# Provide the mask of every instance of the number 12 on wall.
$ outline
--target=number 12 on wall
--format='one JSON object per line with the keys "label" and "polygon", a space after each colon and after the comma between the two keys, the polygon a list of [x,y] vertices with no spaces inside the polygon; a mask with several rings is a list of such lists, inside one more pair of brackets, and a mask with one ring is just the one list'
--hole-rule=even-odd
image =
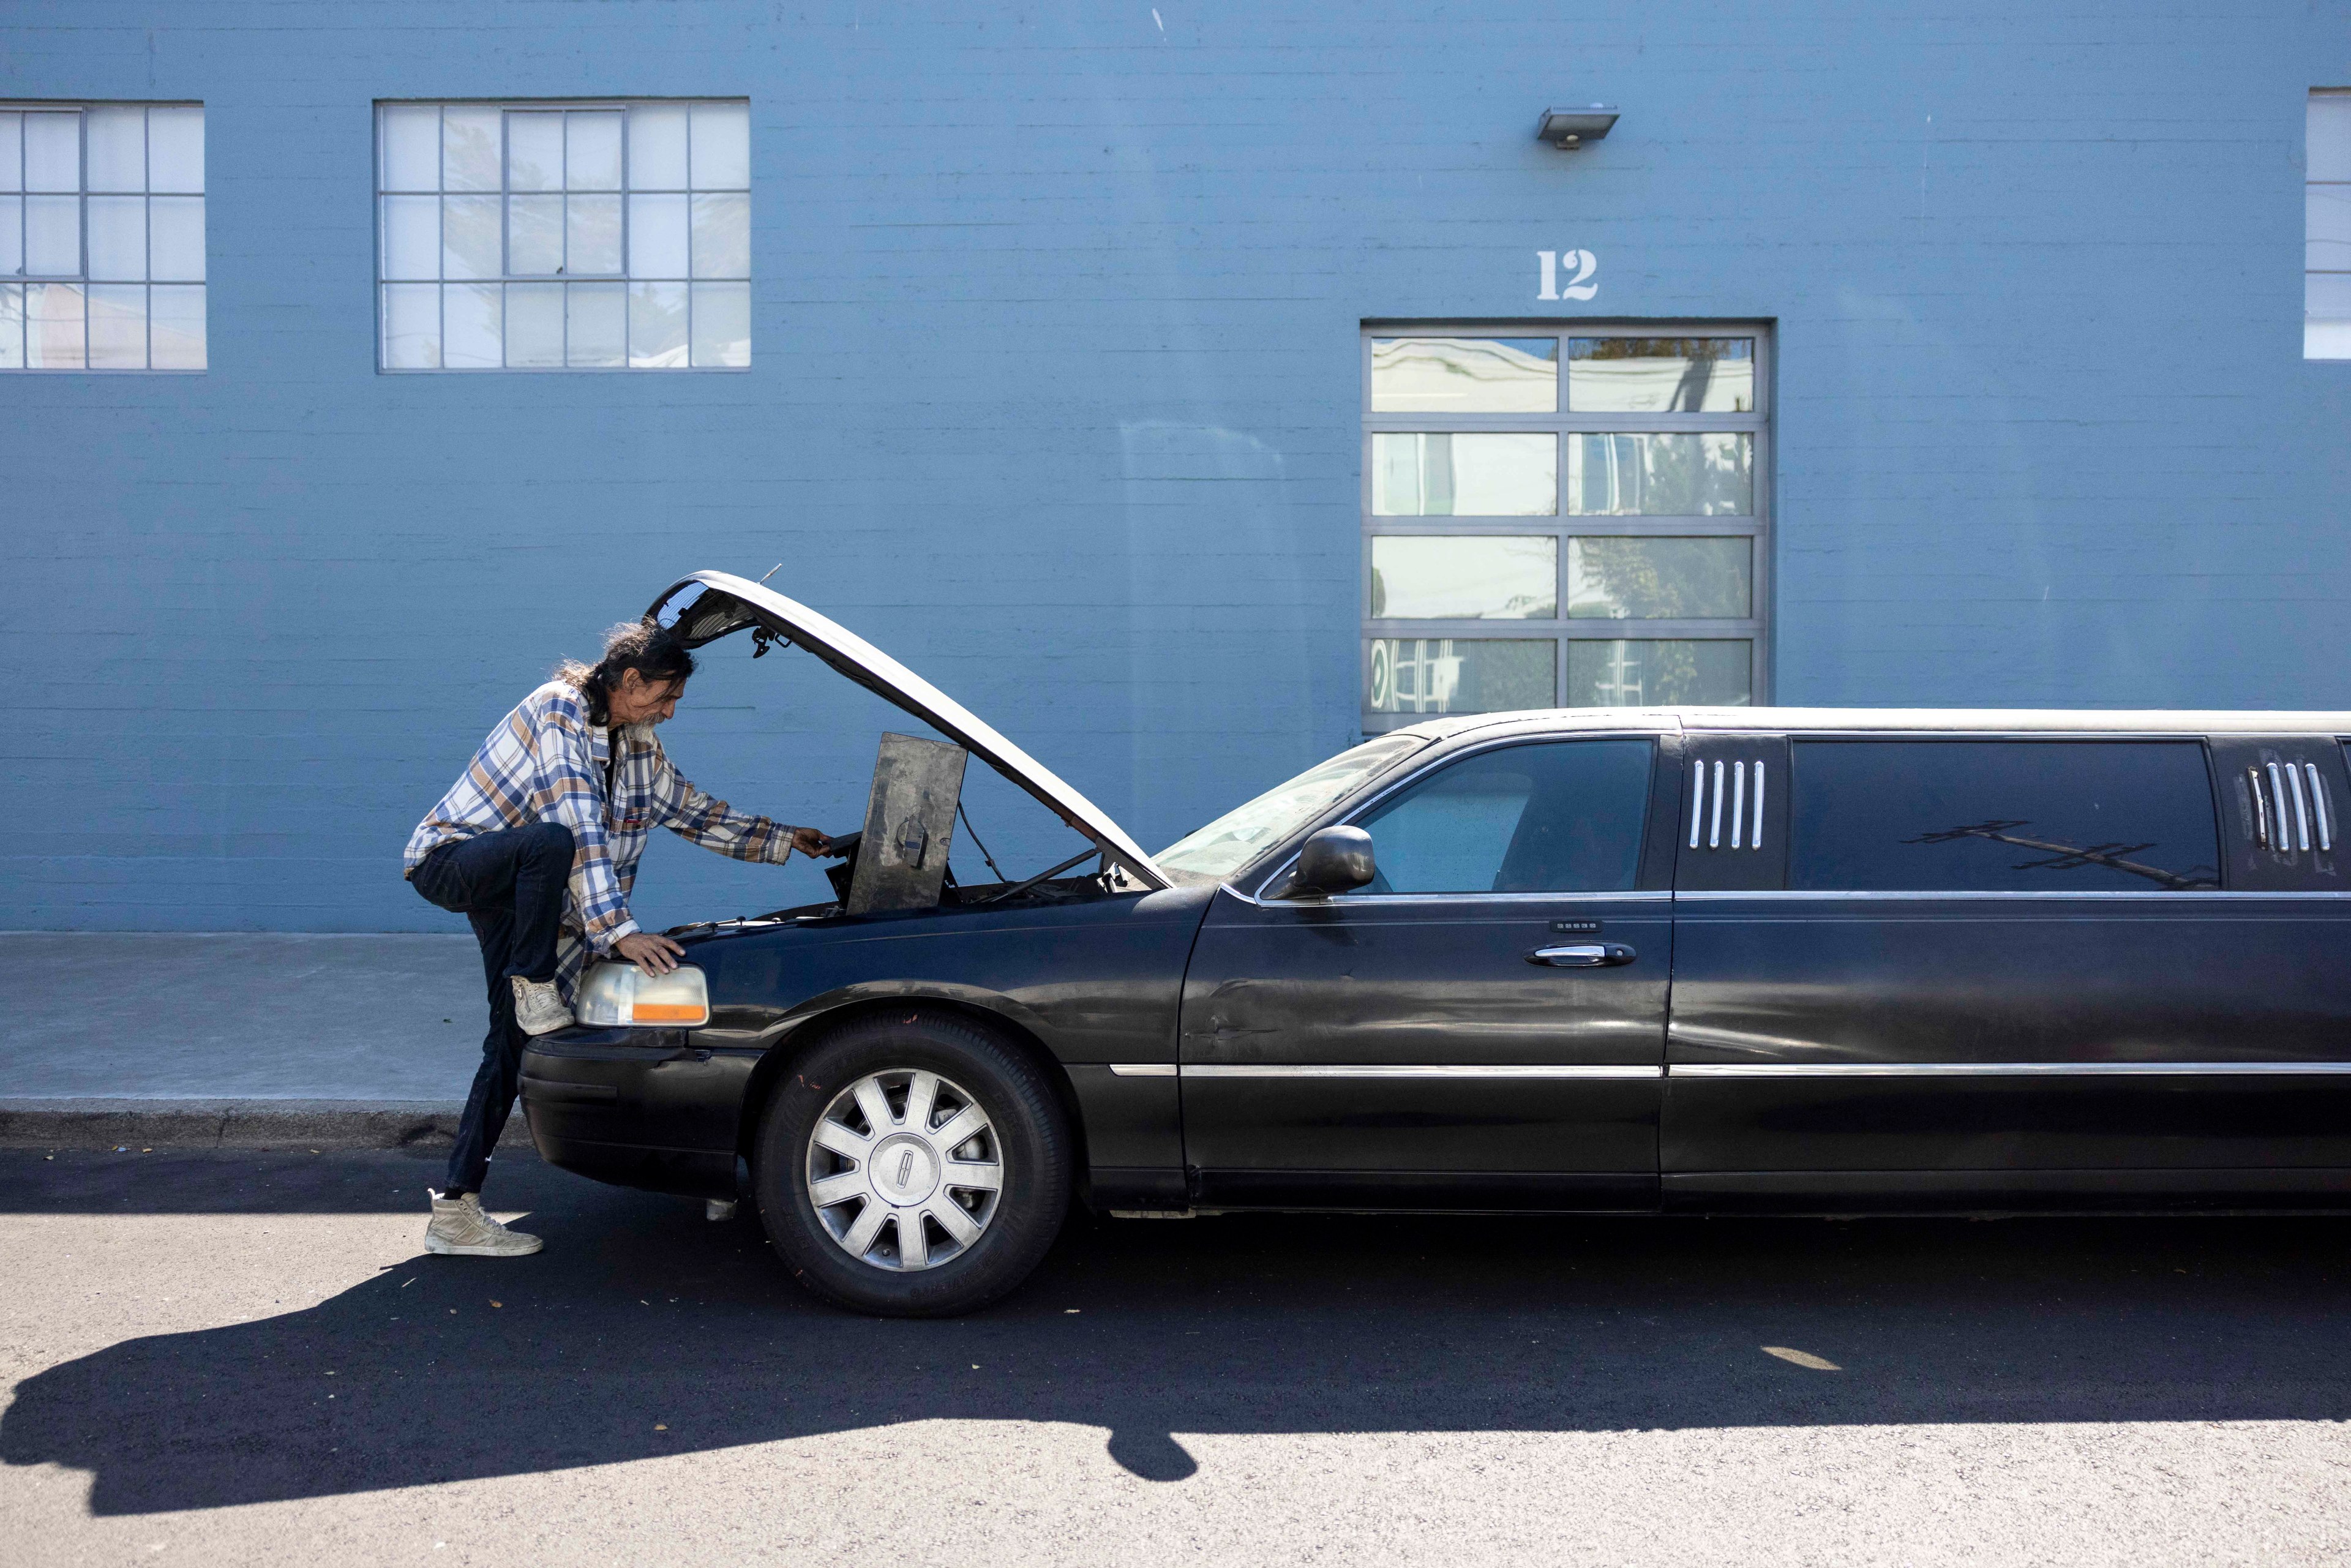
{"label": "number 12 on wall", "polygon": [[[1541,286],[1538,297],[1541,301],[1589,300],[1596,297],[1598,287],[1593,280],[1597,268],[1597,257],[1588,250],[1576,249],[1561,252],[1539,250]],[[1567,278],[1563,287],[1560,281],[1563,273]]]}

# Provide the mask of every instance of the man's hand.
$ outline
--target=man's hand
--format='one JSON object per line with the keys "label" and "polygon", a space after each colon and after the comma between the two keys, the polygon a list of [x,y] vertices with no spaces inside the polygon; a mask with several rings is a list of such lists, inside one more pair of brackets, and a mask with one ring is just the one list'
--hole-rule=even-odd
{"label": "man's hand", "polygon": [[826,835],[815,829],[801,827],[791,830],[791,847],[806,856],[839,856],[843,852],[833,846],[833,841]]}
{"label": "man's hand", "polygon": [[613,945],[612,951],[621,957],[634,963],[645,974],[655,976],[667,974],[676,968],[684,949],[679,945],[664,937],[643,932],[636,932],[620,939]]}

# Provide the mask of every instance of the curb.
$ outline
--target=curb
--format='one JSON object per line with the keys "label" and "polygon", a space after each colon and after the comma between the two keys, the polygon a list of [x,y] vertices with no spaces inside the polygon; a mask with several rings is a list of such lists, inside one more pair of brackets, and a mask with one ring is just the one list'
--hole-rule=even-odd
{"label": "curb", "polygon": [[[61,1149],[110,1149],[124,1144],[185,1148],[273,1148],[296,1145],[317,1150],[444,1148],[454,1143],[463,1111],[462,1104],[421,1102],[259,1100],[115,1099],[0,1099],[0,1147]],[[523,1116],[512,1116],[498,1143],[501,1149],[530,1146]]]}

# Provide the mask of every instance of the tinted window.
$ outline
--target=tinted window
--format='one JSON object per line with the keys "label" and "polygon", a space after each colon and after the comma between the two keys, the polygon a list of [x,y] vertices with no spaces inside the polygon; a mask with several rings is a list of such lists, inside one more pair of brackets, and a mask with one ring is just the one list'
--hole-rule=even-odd
{"label": "tinted window", "polygon": [[1793,748],[1791,888],[1826,890],[2148,891],[2216,887],[2219,850],[2203,747],[2195,742],[1823,741],[1797,743]]}
{"label": "tinted window", "polygon": [[1633,887],[1637,874],[1654,746],[1646,740],[1595,740],[1515,747],[1481,754],[1444,768],[1360,821],[1372,834],[1379,873],[1368,893],[1458,893],[1622,890]]}

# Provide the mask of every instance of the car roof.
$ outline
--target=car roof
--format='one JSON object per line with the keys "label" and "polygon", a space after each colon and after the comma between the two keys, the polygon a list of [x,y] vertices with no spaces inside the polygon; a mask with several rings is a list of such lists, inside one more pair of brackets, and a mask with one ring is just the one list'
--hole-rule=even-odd
{"label": "car roof", "polygon": [[2177,735],[2351,735],[2351,710],[2133,710],[2111,709],[1750,707],[1552,709],[1458,716],[1422,722],[1390,732],[1419,736],[1433,741],[1476,734],[1481,738],[1516,732],[1531,734],[1594,731],[1648,733],[1923,733]]}

